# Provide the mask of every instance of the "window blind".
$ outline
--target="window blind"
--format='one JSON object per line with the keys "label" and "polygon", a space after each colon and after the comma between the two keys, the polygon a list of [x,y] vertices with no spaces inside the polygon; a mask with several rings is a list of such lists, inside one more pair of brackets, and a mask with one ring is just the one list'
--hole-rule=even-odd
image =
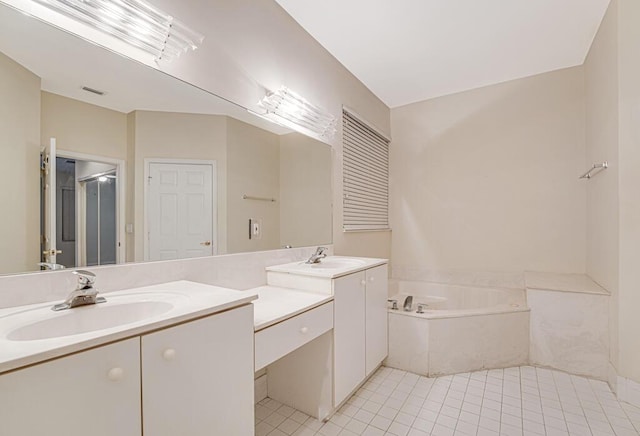
{"label": "window blind", "polygon": [[344,191],[343,204],[343,231],[389,230],[388,211],[389,145],[389,140],[347,111],[343,109],[343,187]]}

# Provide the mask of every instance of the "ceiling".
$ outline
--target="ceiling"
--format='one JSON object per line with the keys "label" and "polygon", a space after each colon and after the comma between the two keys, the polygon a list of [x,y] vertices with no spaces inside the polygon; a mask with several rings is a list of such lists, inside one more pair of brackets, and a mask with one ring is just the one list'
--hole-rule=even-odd
{"label": "ceiling", "polygon": [[276,0],[296,21],[375,94],[391,108],[436,97],[582,64],[587,54],[610,0],[408,0],[386,1],[353,0]]}

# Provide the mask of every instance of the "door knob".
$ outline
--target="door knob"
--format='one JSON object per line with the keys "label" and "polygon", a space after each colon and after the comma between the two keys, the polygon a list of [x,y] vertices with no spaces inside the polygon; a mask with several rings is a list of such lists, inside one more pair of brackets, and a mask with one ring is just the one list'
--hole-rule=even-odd
{"label": "door knob", "polygon": [[201,242],[200,245],[206,246],[210,246],[212,245],[211,241],[204,241],[206,242]]}

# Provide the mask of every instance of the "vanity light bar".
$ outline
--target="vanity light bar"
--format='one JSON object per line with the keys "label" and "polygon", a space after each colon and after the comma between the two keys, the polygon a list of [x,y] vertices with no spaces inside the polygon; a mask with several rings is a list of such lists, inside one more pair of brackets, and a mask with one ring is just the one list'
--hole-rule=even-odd
{"label": "vanity light bar", "polygon": [[176,20],[170,15],[143,0],[32,0],[56,12],[97,29],[153,56],[156,61],[163,60],[171,61],[190,49],[195,50],[202,42],[204,37]]}
{"label": "vanity light bar", "polygon": [[259,106],[263,108],[267,111],[267,117],[275,117],[275,121],[280,123],[288,127],[304,129],[322,137],[331,138],[335,135],[337,119],[333,115],[318,107],[310,103],[304,98],[284,86],[277,91],[268,94],[259,102]]}

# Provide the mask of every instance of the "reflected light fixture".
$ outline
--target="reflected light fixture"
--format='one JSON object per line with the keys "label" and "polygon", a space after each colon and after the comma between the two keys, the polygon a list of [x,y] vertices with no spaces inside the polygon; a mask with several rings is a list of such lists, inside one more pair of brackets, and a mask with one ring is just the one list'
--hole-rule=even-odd
{"label": "reflected light fixture", "polygon": [[178,57],[183,53],[196,48],[203,42],[204,36],[195,31],[190,29],[167,13],[143,0],[31,0],[31,2],[41,5],[57,13],[100,31],[152,56],[156,62],[162,60],[170,61]]}
{"label": "reflected light fixture", "polygon": [[305,99],[296,93],[283,86],[275,92],[270,92],[257,104],[262,108],[266,110],[266,114],[262,114],[263,117],[289,128],[326,139],[332,139],[336,132],[336,126],[337,120],[335,116],[321,108],[310,103]]}

